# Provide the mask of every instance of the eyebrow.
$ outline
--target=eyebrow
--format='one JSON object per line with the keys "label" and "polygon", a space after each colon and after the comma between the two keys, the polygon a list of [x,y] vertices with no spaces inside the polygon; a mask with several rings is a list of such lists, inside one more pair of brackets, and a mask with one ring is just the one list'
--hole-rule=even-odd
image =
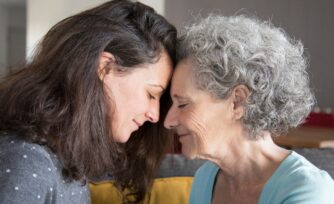
{"label": "eyebrow", "polygon": [[156,84],[149,84],[149,86],[161,88],[164,92],[165,90],[165,89],[162,85]]}
{"label": "eyebrow", "polygon": [[179,100],[183,100],[188,98],[186,97],[185,97],[175,94],[174,93],[172,97],[178,99]]}

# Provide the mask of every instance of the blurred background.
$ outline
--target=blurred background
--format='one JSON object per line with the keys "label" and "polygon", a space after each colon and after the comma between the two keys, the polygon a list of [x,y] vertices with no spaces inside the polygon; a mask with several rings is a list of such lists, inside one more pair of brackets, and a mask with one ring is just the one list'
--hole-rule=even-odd
{"label": "blurred background", "polygon": [[[141,2],[145,3],[155,8],[159,13],[163,15],[179,29],[200,15],[205,16],[211,12],[229,15],[244,13],[257,16],[262,19],[266,20],[270,20],[277,26],[281,27],[291,35],[303,42],[307,53],[310,57],[310,72],[311,84],[314,89],[319,107],[321,112],[331,112],[334,108],[334,63],[332,55],[334,44],[334,1],[327,0],[216,0],[142,0]],[[106,0],[0,0],[0,76],[2,77],[13,71],[17,67],[32,55],[35,45],[47,31],[53,25],[62,19],[76,13],[104,2]]]}

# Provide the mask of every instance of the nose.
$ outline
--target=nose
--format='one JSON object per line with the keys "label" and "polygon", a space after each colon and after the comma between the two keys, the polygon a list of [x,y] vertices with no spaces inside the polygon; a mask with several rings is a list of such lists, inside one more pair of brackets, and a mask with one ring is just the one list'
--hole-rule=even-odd
{"label": "nose", "polygon": [[159,103],[151,105],[149,109],[146,113],[145,115],[148,120],[153,123],[155,123],[159,121]]}
{"label": "nose", "polygon": [[165,119],[164,123],[164,127],[168,129],[172,129],[176,127],[177,127],[178,123],[177,116],[177,112],[173,106],[169,109],[169,110]]}

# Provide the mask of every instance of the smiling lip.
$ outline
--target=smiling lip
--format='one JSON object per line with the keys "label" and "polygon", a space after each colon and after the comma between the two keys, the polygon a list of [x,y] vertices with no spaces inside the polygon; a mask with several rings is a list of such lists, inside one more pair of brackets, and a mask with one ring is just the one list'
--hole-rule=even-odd
{"label": "smiling lip", "polygon": [[134,123],[139,127],[143,124],[138,123],[137,121],[133,120]]}

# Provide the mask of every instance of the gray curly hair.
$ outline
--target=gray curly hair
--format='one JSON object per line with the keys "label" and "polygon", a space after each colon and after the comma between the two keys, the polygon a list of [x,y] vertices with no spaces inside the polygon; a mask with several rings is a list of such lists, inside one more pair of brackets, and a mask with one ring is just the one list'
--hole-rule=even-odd
{"label": "gray curly hair", "polygon": [[256,139],[262,135],[262,131],[268,131],[275,135],[279,135],[285,132],[291,127],[295,127],[302,123],[311,110],[315,101],[314,96],[309,86],[309,80],[307,72],[308,62],[301,42],[291,39],[282,29],[274,27],[271,23],[242,15],[227,17],[216,15],[209,15],[208,17],[183,29],[179,38],[177,55],[178,61],[188,58],[193,58],[193,75],[196,85],[199,89],[207,91],[214,96],[223,99],[229,96],[235,86],[242,84],[248,87],[251,93],[245,105],[245,113],[242,121],[250,134],[251,139]]}

